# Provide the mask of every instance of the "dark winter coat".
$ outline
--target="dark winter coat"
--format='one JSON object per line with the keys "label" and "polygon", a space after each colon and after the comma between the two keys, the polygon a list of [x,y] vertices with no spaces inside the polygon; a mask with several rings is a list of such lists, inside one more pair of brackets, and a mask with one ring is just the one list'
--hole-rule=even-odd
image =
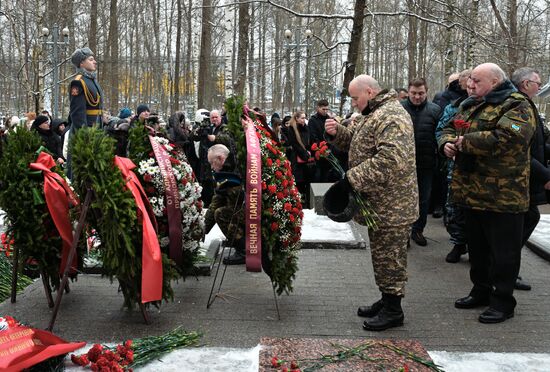
{"label": "dark winter coat", "polygon": [[59,158],[63,158],[62,151],[62,145],[60,137],[56,134],[50,129],[46,130],[38,127],[32,127],[40,136],[44,145],[52,155],[55,161]]}
{"label": "dark winter coat", "polygon": [[437,153],[437,143],[435,137],[435,132],[439,119],[442,110],[437,105],[426,100],[421,105],[417,106],[413,105],[409,99],[401,100],[401,103],[412,119],[414,130],[416,158],[416,169],[434,169],[436,165]]}
{"label": "dark winter coat", "polygon": [[531,157],[530,164],[530,176],[529,183],[530,205],[541,205],[547,203],[546,192],[544,186],[550,179],[550,169],[547,168],[547,163],[550,159],[550,145],[546,144],[546,141],[550,135],[550,134],[544,125],[539,114],[538,110],[532,100],[526,97],[528,100],[534,112],[536,121],[536,127],[530,148]]}
{"label": "dark winter coat", "polygon": [[[292,149],[289,160],[290,160],[296,183],[311,182],[311,173],[314,164],[298,163],[297,156],[305,160],[309,159],[311,156],[309,152],[300,145],[296,138],[296,132],[291,125],[288,129],[288,142]],[[311,142],[309,129],[307,125],[302,126],[300,125],[296,125],[299,135],[304,146],[308,149],[311,147]]]}
{"label": "dark winter coat", "polygon": [[460,97],[466,94],[466,91],[461,88],[458,80],[453,80],[449,85],[446,90],[438,93],[434,96],[433,103],[438,105],[443,111],[446,106]]}

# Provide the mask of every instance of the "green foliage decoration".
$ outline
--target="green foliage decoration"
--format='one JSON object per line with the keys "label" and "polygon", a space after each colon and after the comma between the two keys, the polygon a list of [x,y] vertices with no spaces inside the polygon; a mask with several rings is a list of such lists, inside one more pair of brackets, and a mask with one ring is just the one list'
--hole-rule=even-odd
{"label": "green foliage decoration", "polygon": [[[41,146],[41,140],[37,133],[25,130],[9,131],[8,137],[0,162],[0,208],[5,211],[5,222],[7,226],[7,234],[14,239],[14,245],[20,251],[19,264],[22,266],[31,259],[35,260],[40,270],[47,274],[50,284],[54,289],[58,289],[60,282],[59,272],[61,259],[62,242],[49,213],[44,199],[43,190],[44,178],[41,171],[33,171],[29,168],[29,164],[36,161],[37,151]],[[56,166],[53,171],[62,174],[61,170]]]}
{"label": "green foliage decoration", "polygon": [[[298,268],[298,252],[300,245],[301,226],[303,215],[299,193],[295,185],[290,164],[282,150],[272,138],[269,131],[257,124],[256,134],[259,139],[262,159],[262,249],[267,251],[271,260],[272,284],[278,294],[287,293],[293,291],[293,281]],[[238,161],[242,170],[242,175],[246,175],[246,167],[247,153],[245,136],[241,122],[245,100],[241,97],[231,97],[226,102],[226,106],[229,130],[235,139],[236,144]],[[251,119],[255,119],[253,111],[247,114]]]}
{"label": "green foliage decoration", "polygon": [[[126,189],[125,182],[119,169],[114,166],[114,147],[115,141],[98,128],[81,128],[72,139],[70,149],[72,156],[73,185],[83,201],[88,190],[93,190],[92,204],[86,220],[97,230],[101,242],[100,254],[104,272],[112,281],[115,277],[119,280],[124,297],[124,306],[130,308],[136,303],[140,304],[142,258],[141,254],[142,246],[142,230],[137,217],[137,208],[133,197],[130,191]],[[173,300],[173,292],[170,281],[176,277],[175,270],[166,255],[162,253],[163,269],[163,288],[162,295],[165,300]],[[158,307],[161,301],[151,303]]]}

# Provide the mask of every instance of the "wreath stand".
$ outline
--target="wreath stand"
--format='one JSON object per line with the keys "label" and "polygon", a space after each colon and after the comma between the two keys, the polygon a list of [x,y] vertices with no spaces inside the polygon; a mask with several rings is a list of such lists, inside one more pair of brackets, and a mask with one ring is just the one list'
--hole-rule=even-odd
{"label": "wreath stand", "polygon": [[[92,189],[88,189],[85,198],[77,226],[75,231],[66,266],[63,272],[62,282],[61,283],[60,288],[65,288],[68,284],[68,277],[70,269],[70,266],[76,252],[79,240],[85,225],[86,225],[86,217],[92,201],[92,194],[95,194]],[[53,311],[49,325],[45,330],[52,331],[57,315],[63,295],[63,291],[58,291],[57,294]],[[139,307],[145,322],[148,326],[151,322],[144,304],[140,302]]]}
{"label": "wreath stand", "polygon": [[[219,253],[220,248],[218,248],[218,257],[216,257],[214,264],[217,266],[206,307],[208,310],[214,302],[216,298],[220,298],[227,302],[227,297],[236,299],[236,297],[225,294],[221,291],[228,265],[223,265],[223,259],[226,246],[223,242]],[[281,320],[277,296],[273,285],[273,281],[270,279],[272,286],[275,306],[276,308],[278,320]],[[233,247],[234,243],[234,235],[229,243],[229,256],[235,248]],[[232,221],[236,214],[237,204],[234,207],[232,216],[229,225]],[[222,265],[224,266],[221,276],[218,281],[219,272]],[[216,283],[218,286],[217,291],[214,295],[214,288],[216,287]],[[244,207],[244,201],[243,204]]]}
{"label": "wreath stand", "polygon": [[[66,265],[63,271],[61,283],[59,288],[65,290],[58,290],[55,301],[53,299],[52,290],[48,282],[47,274],[42,269],[40,273],[46,294],[48,305],[53,311],[49,325],[45,330],[52,331],[59,309],[64,292],[70,293],[69,283],[68,283],[70,267],[77,250],[78,243],[86,222],[86,218],[92,199],[93,190],[88,189],[82,208],[81,214],[74,234]],[[11,294],[11,303],[15,303],[17,294],[18,266],[18,259],[19,249],[15,246],[13,269],[12,273]],[[139,306],[146,325],[151,323],[149,315],[143,303],[140,303]]]}

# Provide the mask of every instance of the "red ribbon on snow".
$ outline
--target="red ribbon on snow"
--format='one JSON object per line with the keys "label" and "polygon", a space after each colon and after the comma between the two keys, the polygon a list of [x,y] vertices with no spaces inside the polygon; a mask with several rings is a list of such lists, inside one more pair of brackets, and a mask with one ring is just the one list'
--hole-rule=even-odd
{"label": "red ribbon on snow", "polygon": [[[38,156],[36,162],[29,165],[30,169],[42,171],[44,176],[44,194],[47,206],[53,221],[62,239],[62,257],[59,272],[62,275],[66,266],[73,239],[72,225],[69,216],[69,204],[78,205],[79,203],[78,199],[62,177],[51,170],[56,164],[52,156],[45,152],[41,152]],[[69,271],[72,274],[76,273],[77,265],[77,255],[75,255]]]}
{"label": "red ribbon on snow", "polygon": [[245,134],[247,149],[247,160],[245,212],[246,230],[246,270],[253,272],[262,272],[261,249],[261,202],[262,198],[261,179],[261,157],[259,140],[256,134],[255,124],[249,118],[246,122]]}
{"label": "red ribbon on snow", "polygon": [[132,171],[136,166],[130,159],[122,157],[115,156],[114,164],[120,169],[126,182],[126,187],[131,191],[136,203],[138,210],[138,219],[142,226],[142,269],[141,292],[141,302],[144,303],[154,301],[160,301],[162,298],[162,286],[163,282],[162,259],[161,252],[156,232],[156,220],[153,213],[152,208],[142,187],[136,175]]}
{"label": "red ribbon on snow", "polygon": [[162,176],[165,189],[166,210],[168,219],[169,241],[169,248],[170,258],[174,260],[176,264],[181,265],[183,260],[182,247],[182,227],[181,229],[182,213],[180,207],[180,203],[179,192],[176,180],[172,170],[172,166],[169,155],[165,149],[150,135],[149,139]]}
{"label": "red ribbon on snow", "polygon": [[21,371],[23,369],[31,367],[52,357],[59,356],[78,349],[84,346],[85,342],[68,343],[64,340],[49,332],[22,326],[16,326],[0,332],[0,370],[11,372]]}

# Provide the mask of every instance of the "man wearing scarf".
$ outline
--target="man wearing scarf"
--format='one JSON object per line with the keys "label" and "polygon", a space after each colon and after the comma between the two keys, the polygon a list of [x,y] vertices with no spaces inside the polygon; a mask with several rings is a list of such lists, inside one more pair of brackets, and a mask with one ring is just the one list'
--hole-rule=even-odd
{"label": "man wearing scarf", "polygon": [[93,53],[88,47],[75,50],[71,57],[71,61],[77,69],[77,74],[70,84],[69,90],[70,96],[70,118],[71,126],[75,131],[84,126],[101,125],[103,109],[103,93],[96,77],[97,62],[94,58]]}

